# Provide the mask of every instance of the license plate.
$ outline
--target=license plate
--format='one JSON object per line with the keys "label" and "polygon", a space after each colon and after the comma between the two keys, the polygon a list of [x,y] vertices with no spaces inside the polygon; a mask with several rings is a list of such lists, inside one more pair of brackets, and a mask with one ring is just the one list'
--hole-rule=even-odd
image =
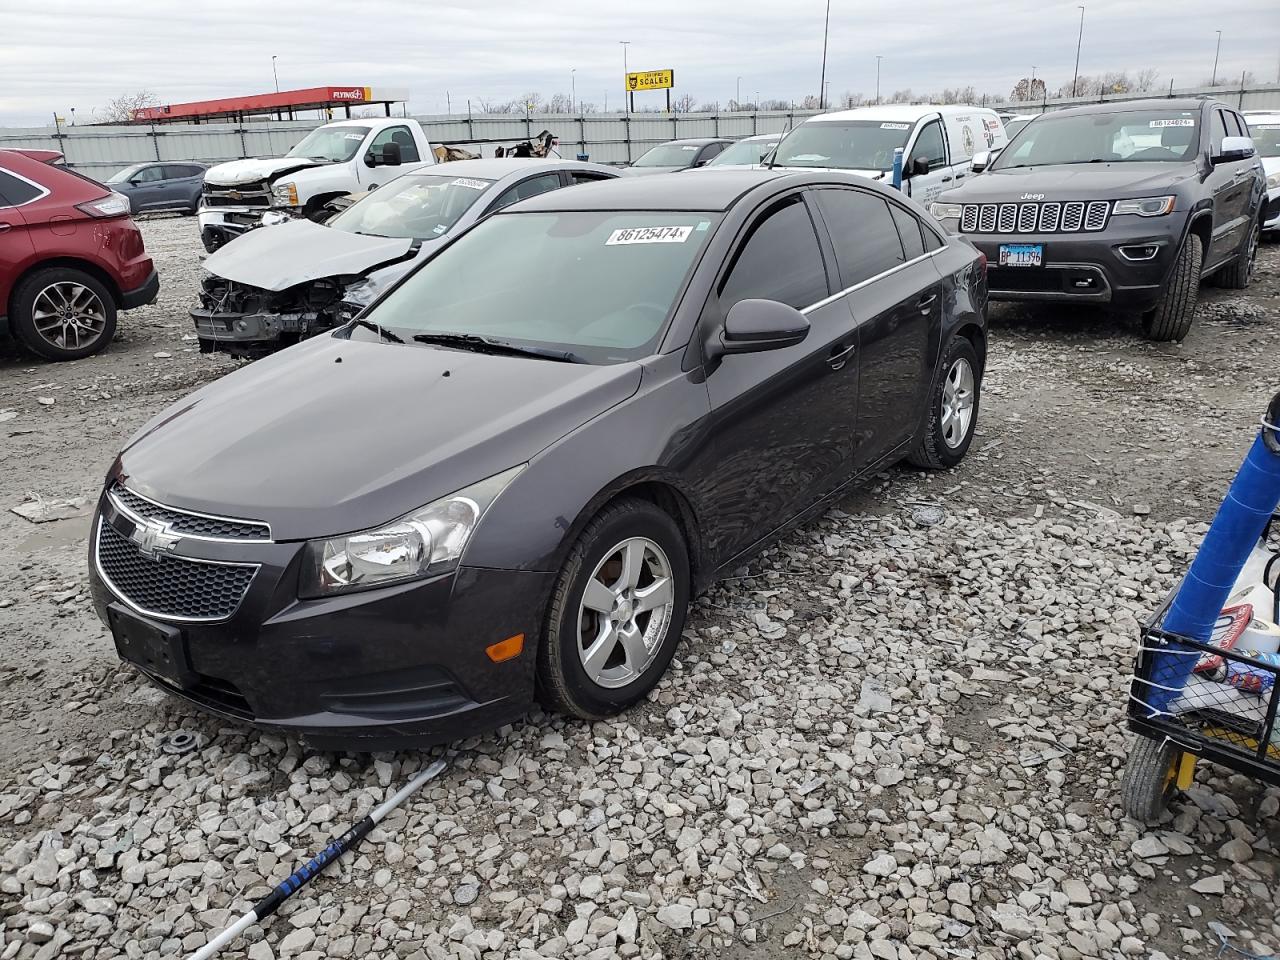
{"label": "license plate", "polygon": [[999,246],[999,266],[1006,267],[1038,267],[1043,265],[1043,244],[1009,244]]}
{"label": "license plate", "polygon": [[134,664],[148,673],[181,689],[192,687],[197,680],[188,663],[181,631],[173,627],[152,622],[139,617],[115,603],[108,607],[108,618],[118,654],[121,659]]}

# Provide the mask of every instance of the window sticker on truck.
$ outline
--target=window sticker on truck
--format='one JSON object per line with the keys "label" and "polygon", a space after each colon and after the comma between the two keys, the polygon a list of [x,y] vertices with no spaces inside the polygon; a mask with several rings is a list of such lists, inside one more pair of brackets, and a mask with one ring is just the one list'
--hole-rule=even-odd
{"label": "window sticker on truck", "polygon": [[344,139],[349,140],[363,140],[365,135],[358,133],[353,133],[344,135]]}
{"label": "window sticker on truck", "polygon": [[1171,119],[1162,119],[1150,121],[1149,126],[1152,128],[1175,127],[1189,127],[1195,125],[1195,120],[1188,118],[1175,118]]}
{"label": "window sticker on truck", "polygon": [[909,123],[889,122],[885,122],[880,125],[880,129],[897,130],[909,130],[911,125]]}

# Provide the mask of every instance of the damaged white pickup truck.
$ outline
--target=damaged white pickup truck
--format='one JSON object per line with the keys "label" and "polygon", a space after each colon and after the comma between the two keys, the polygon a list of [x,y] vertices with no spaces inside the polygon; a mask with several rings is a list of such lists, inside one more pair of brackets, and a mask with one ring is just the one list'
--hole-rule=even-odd
{"label": "damaged white pickup truck", "polygon": [[533,157],[459,160],[433,166],[400,176],[360,199],[322,225],[305,218],[250,232],[205,259],[200,301],[190,312],[202,352],[218,351],[254,358],[347,322],[436,249],[486,215],[515,202],[562,187],[618,177],[618,169],[598,164]]}
{"label": "damaged white pickup truck", "polygon": [[335,122],[315,129],[283,157],[234,160],[207,169],[198,214],[202,243],[211,253],[230,240],[263,223],[264,215],[280,220],[296,217],[322,217],[325,204],[337,197],[374,188],[400,174],[436,164],[436,155],[420,123],[410,118],[376,118]]}

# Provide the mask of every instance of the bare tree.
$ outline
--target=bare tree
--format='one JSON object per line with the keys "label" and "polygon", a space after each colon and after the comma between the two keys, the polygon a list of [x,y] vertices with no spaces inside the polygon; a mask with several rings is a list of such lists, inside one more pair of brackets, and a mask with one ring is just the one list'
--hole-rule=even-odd
{"label": "bare tree", "polygon": [[1149,92],[1154,88],[1159,75],[1158,71],[1152,68],[1143,68],[1137,75],[1132,84],[1132,89],[1136,92]]}
{"label": "bare tree", "polygon": [[694,110],[695,99],[692,94],[685,93],[677,97],[672,100],[672,111],[680,113],[688,113]]}
{"label": "bare tree", "polygon": [[93,111],[96,118],[104,123],[123,123],[132,121],[134,117],[134,111],[159,105],[159,100],[154,94],[144,89],[131,94],[122,95],[108,101],[106,105]]}
{"label": "bare tree", "polygon": [[559,114],[568,114],[572,112],[573,108],[573,103],[569,94],[561,93],[556,93],[540,107],[540,112]]}
{"label": "bare tree", "polygon": [[847,109],[852,109],[863,105],[865,101],[864,95],[860,92],[845,91],[841,96],[840,101],[842,108]]}

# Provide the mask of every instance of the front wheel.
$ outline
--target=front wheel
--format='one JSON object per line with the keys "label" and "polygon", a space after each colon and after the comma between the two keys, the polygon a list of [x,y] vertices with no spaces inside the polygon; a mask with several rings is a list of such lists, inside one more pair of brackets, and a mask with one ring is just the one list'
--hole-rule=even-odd
{"label": "front wheel", "polygon": [[941,365],[942,375],[930,392],[929,409],[924,431],[908,458],[912,464],[928,469],[947,469],[955,466],[963,459],[972,441],[978,415],[981,384],[981,365],[973,344],[963,336],[955,336],[948,346]]}
{"label": "front wheel", "polygon": [[647,695],[656,685],[674,655],[685,623],[690,592],[690,577],[686,543],[672,516],[645,500],[623,499],[609,506],[587,525],[566,560],[557,579],[538,656],[537,681],[541,701],[548,707],[581,719],[597,719],[619,713]]}
{"label": "front wheel", "polygon": [[1201,241],[1195,234],[1188,234],[1179,252],[1167,284],[1155,306],[1142,315],[1142,330],[1147,339],[1160,342],[1181,341],[1190,331],[1197,307],[1203,254]]}

